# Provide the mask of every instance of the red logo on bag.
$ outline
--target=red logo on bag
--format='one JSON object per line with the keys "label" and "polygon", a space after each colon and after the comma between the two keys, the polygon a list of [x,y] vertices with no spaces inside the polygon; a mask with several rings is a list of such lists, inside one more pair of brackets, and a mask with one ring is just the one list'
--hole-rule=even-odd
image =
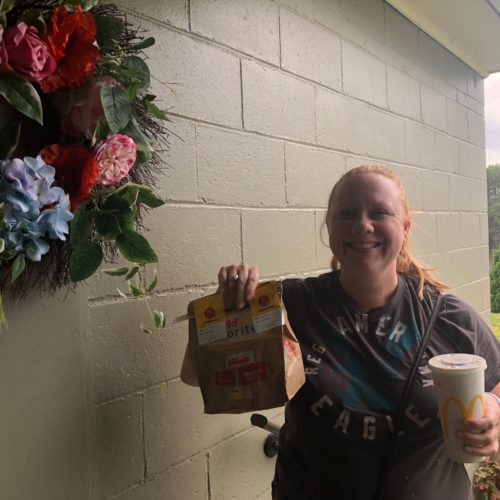
{"label": "red logo on bag", "polygon": [[268,305],[270,300],[269,301],[269,297],[266,295],[262,295],[259,299],[258,301],[260,306],[264,307]]}
{"label": "red logo on bag", "polygon": [[268,377],[267,366],[265,362],[257,362],[244,367],[238,369],[239,381],[241,385],[249,384],[256,381],[264,379]]}
{"label": "red logo on bag", "polygon": [[211,319],[215,317],[216,313],[214,309],[210,307],[204,311],[204,314],[207,319]]}

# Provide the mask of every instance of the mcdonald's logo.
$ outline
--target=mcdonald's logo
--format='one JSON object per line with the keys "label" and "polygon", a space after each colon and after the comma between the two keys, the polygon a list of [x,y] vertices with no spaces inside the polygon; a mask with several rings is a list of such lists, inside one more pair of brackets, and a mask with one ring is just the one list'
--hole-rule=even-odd
{"label": "mcdonald's logo", "polygon": [[451,403],[455,403],[456,406],[463,420],[474,417],[474,410],[476,402],[479,401],[481,405],[482,415],[486,414],[485,413],[485,405],[484,398],[482,394],[476,394],[470,401],[466,409],[465,405],[457,398],[452,396],[445,399],[443,407],[443,413],[442,417],[443,421],[443,428],[444,436],[448,438],[448,426],[449,408]]}

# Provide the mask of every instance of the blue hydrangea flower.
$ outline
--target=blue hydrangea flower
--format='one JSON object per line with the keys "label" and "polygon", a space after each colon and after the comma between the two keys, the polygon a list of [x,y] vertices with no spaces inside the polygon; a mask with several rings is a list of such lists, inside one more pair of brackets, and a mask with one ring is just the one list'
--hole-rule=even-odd
{"label": "blue hydrangea flower", "polygon": [[55,239],[66,240],[66,236],[69,232],[68,222],[72,220],[73,216],[69,209],[70,205],[69,198],[60,187],[52,186],[55,176],[55,168],[46,164],[39,155],[37,158],[27,157],[23,159],[16,158],[9,161],[0,161],[0,204],[3,203],[3,217],[5,225],[2,236],[6,244],[6,249],[12,248],[19,252],[23,252],[28,259],[34,261],[40,261],[42,256],[51,249],[47,239]]}

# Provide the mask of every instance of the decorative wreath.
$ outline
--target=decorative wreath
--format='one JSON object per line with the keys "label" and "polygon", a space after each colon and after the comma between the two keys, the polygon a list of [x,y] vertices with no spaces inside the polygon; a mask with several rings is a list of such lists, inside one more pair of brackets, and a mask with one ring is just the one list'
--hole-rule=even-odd
{"label": "decorative wreath", "polygon": [[[143,265],[158,261],[157,256],[145,238],[136,230],[142,228],[141,209],[158,207],[164,203],[151,189],[160,171],[160,151],[168,148],[165,113],[155,104],[155,96],[150,93],[150,73],[142,51],[155,43],[153,38],[144,36],[127,22],[125,15],[113,4],[98,5],[98,0],[0,0],[0,295],[8,293],[19,299],[35,288],[51,293],[63,286],[70,286],[93,275],[103,260],[112,261],[118,252],[134,265],[109,272],[130,278]],[[141,295],[142,291],[132,288],[133,296]]]}

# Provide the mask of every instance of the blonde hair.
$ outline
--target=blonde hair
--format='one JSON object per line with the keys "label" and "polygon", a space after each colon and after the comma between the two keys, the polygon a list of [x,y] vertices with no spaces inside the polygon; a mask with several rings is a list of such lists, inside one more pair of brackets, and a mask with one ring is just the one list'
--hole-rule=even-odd
{"label": "blonde hair", "polygon": [[[330,194],[325,220],[325,223],[329,231],[329,222],[331,218],[331,212],[334,199],[342,182],[349,177],[365,173],[374,173],[385,177],[393,181],[399,190],[401,203],[403,210],[405,219],[411,222],[411,213],[408,203],[405,189],[398,175],[387,167],[380,165],[364,165],[350,170],[343,174],[334,186]],[[432,268],[427,267],[420,263],[409,251],[407,238],[405,238],[396,263],[397,272],[409,275],[418,279],[418,296],[422,300],[424,284],[427,283],[431,286],[440,291],[448,289],[446,285],[433,277],[431,273]],[[334,253],[331,262],[331,269],[336,270],[341,269],[341,265]]]}

